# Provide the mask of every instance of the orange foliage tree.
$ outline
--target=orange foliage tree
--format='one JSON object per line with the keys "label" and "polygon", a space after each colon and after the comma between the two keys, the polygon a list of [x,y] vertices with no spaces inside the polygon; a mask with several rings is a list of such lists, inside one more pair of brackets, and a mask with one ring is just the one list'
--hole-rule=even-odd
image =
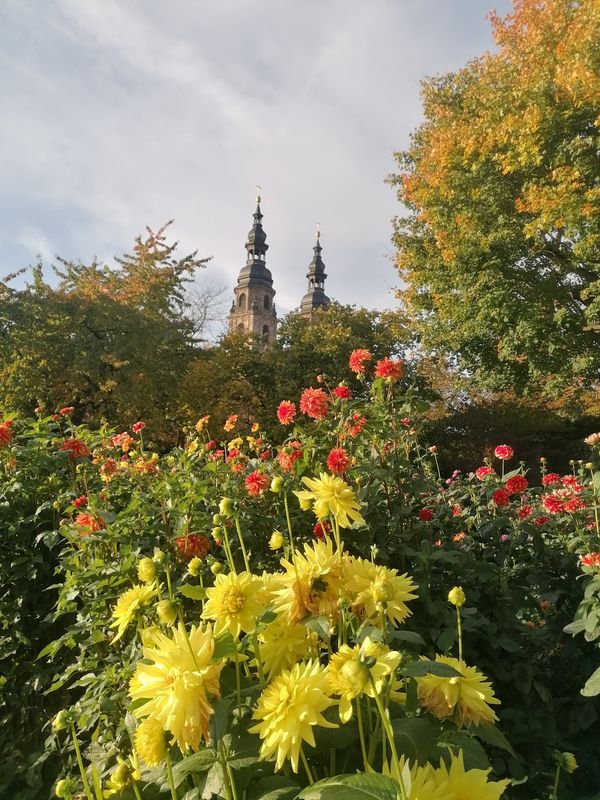
{"label": "orange foliage tree", "polygon": [[427,352],[452,354],[479,387],[559,395],[566,386],[593,387],[600,369],[600,0],[514,0],[514,11],[504,19],[491,15],[498,52],[484,55],[457,72],[423,82],[424,122],[414,133],[407,151],[396,154],[398,172],[389,179],[409,213],[394,222],[398,269],[405,284],[399,293],[414,319]]}

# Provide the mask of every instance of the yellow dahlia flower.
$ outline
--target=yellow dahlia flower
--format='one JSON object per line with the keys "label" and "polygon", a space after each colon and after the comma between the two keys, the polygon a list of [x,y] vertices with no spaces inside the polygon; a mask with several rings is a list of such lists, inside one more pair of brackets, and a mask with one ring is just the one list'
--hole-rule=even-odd
{"label": "yellow dahlia flower", "polygon": [[164,760],[166,751],[165,738],[163,727],[159,721],[152,717],[148,717],[141,722],[135,732],[135,744],[137,753],[142,760],[149,766],[155,766],[159,764]]}
{"label": "yellow dahlia flower", "polygon": [[137,572],[139,580],[145,583],[151,583],[155,578],[156,573],[153,559],[144,556],[137,564]]}
{"label": "yellow dahlia flower", "polygon": [[476,725],[496,722],[497,717],[490,705],[501,703],[495,696],[490,682],[475,668],[467,666],[465,662],[451,657],[436,655],[436,662],[449,665],[459,672],[460,676],[446,677],[431,675],[416,678],[418,689],[419,703],[439,719],[452,717],[459,727],[471,723]]}
{"label": "yellow dahlia flower", "polygon": [[488,781],[487,777],[492,769],[485,770],[475,769],[465,770],[462,751],[459,751],[458,755],[452,754],[449,769],[442,760],[439,768],[435,770],[436,780],[438,784],[446,787],[447,797],[459,800],[499,800],[506,788],[510,784],[510,780]]}
{"label": "yellow dahlia flower", "polygon": [[211,698],[220,696],[219,675],[224,663],[213,663],[214,642],[211,625],[205,629],[193,626],[188,634],[182,622],[177,628],[173,628],[171,637],[160,633],[153,636],[153,646],[144,646],[143,651],[144,662],[140,662],[130,683],[129,694],[133,700],[144,699],[148,701],[135,709],[133,713],[139,717],[151,716],[170,732],[182,752],[189,748],[198,749],[201,737],[207,738],[209,720],[214,712],[210,702]]}
{"label": "yellow dahlia flower", "polygon": [[449,591],[448,596],[448,601],[455,606],[460,607],[464,604],[466,599],[465,594],[461,586],[455,586]]}
{"label": "yellow dahlia flower", "polygon": [[366,619],[376,616],[382,608],[390,621],[394,624],[400,623],[412,613],[405,602],[417,598],[416,586],[407,574],[399,575],[397,571],[361,558],[352,558],[348,567],[346,590],[350,593],[353,610],[359,616]]}
{"label": "yellow dahlia flower", "polygon": [[311,661],[305,664],[297,664],[290,670],[286,670],[276,677],[266,688],[260,696],[253,718],[260,721],[248,731],[259,734],[262,742],[259,758],[263,760],[270,760],[274,757],[276,761],[275,769],[279,770],[287,759],[291,761],[293,772],[298,772],[300,749],[304,740],[314,748],[315,742],[312,728],[317,725],[328,728],[334,728],[338,726],[329,722],[322,716],[322,712],[336,703],[328,696],[327,675],[326,670],[316,661]]}
{"label": "yellow dahlia flower", "polygon": [[215,585],[207,590],[207,598],[201,618],[215,620],[215,635],[228,630],[235,639],[243,631],[250,634],[256,630],[257,619],[262,610],[262,603],[260,593],[262,589],[262,583],[261,579],[247,572],[238,573],[218,574],[215,580]]}
{"label": "yellow dahlia flower", "polygon": [[[405,766],[405,759],[403,755],[399,761],[400,774],[402,775],[409,800],[462,800],[462,796],[456,797],[449,793],[447,784],[441,781],[435,769],[428,763],[422,766],[414,762],[408,771]],[[382,773],[395,780],[397,779],[395,769],[391,767],[388,761],[384,761]],[[407,774],[409,772],[409,780]]]}
{"label": "yellow dahlia flower", "polygon": [[259,633],[260,649],[260,655],[263,662],[264,669],[270,680],[284,669],[288,669],[308,656],[311,642],[310,633],[305,625],[297,624],[290,624],[283,616],[278,616]]}
{"label": "yellow dahlia flower", "polygon": [[326,519],[331,516],[335,519],[340,527],[349,528],[355,523],[362,525],[366,524],[360,513],[360,507],[357,499],[352,489],[342,478],[325,473],[321,473],[318,479],[305,477],[301,480],[308,487],[309,491],[294,492],[298,498],[302,508],[309,509],[312,502],[313,510],[319,520]]}
{"label": "yellow dahlia flower", "polygon": [[334,551],[331,539],[327,538],[305,544],[303,553],[296,551],[291,561],[282,558],[280,562],[285,569],[284,573],[275,575],[278,587],[274,592],[272,603],[275,611],[286,615],[288,621],[294,625],[309,615],[326,616],[333,620],[337,618],[340,583],[340,560],[339,551]]}
{"label": "yellow dahlia flower", "polygon": [[[352,718],[352,700],[364,694],[374,697],[376,692],[381,695],[385,679],[394,673],[401,659],[401,654],[390,650],[385,645],[372,641],[368,636],[361,645],[352,646],[344,645],[331,657],[328,672],[329,688],[332,694],[340,696],[339,710],[340,720],[345,723]],[[371,666],[367,666],[367,659],[376,661]],[[371,679],[372,678],[375,685],[375,691]]]}
{"label": "yellow dahlia flower", "polygon": [[113,608],[112,616],[114,620],[109,627],[114,628],[118,628],[117,634],[112,641],[113,644],[120,640],[129,624],[135,617],[137,613],[144,605],[148,604],[155,594],[155,584],[141,585],[137,584],[125,592],[118,598],[117,602]]}

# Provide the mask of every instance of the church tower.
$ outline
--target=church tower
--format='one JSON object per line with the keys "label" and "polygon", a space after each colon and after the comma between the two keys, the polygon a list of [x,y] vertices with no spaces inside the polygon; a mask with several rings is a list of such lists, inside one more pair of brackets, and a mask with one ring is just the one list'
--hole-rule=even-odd
{"label": "church tower", "polygon": [[277,329],[277,319],[275,306],[273,300],[275,293],[272,276],[265,262],[267,248],[266,235],[262,226],[262,215],[260,207],[261,198],[258,194],[256,209],[254,213],[254,224],[249,232],[246,244],[247,256],[246,264],[239,273],[237,284],[234,289],[234,298],[228,319],[229,323],[229,332],[238,332],[258,338],[264,347],[275,343]]}
{"label": "church tower", "polygon": [[308,278],[308,290],[302,299],[300,308],[300,312],[304,317],[312,318],[315,312],[319,309],[327,309],[330,304],[330,299],[325,295],[324,288],[325,280],[327,276],[325,272],[325,266],[321,256],[322,248],[320,244],[320,226],[317,222],[316,243],[313,249],[314,254],[306,277]]}

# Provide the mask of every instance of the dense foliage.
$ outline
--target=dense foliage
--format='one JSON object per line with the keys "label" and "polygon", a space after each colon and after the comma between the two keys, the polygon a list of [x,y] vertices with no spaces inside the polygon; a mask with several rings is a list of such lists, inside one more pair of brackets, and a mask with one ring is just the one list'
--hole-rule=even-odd
{"label": "dense foliage", "polygon": [[[259,424],[231,417],[216,428],[203,416],[182,445],[160,457],[151,451],[152,430],[141,422],[127,432],[93,431],[73,423],[74,409],[0,426],[4,536],[0,570],[2,595],[2,762],[19,766],[1,773],[2,794],[27,798],[48,798],[56,785],[62,796],[168,797],[327,798],[375,791],[378,797],[499,798],[546,797],[559,769],[560,797],[593,797],[600,782],[595,744],[599,734],[597,673],[599,535],[597,499],[600,477],[591,463],[573,463],[571,472],[560,476],[541,463],[542,484],[534,487],[509,446],[501,446],[475,474],[439,474],[437,451],[425,445],[420,434],[428,406],[404,377],[400,360],[380,359],[372,382],[370,360],[361,352],[352,354],[353,392],[345,383],[325,383],[281,404],[278,414],[283,443],[275,448]],[[268,705],[285,684],[287,696],[276,724]],[[305,740],[300,753],[284,736],[287,725]],[[204,721],[184,724],[190,701]],[[312,699],[303,713],[293,701],[306,690]],[[453,791],[438,789],[449,768]],[[164,667],[169,675],[161,690],[155,682]],[[599,436],[590,439],[590,456],[598,448]],[[571,751],[581,766],[572,770]]]}
{"label": "dense foliage", "polygon": [[498,51],[475,60],[459,71],[423,82],[424,121],[414,134],[408,151],[397,154],[398,174],[390,178],[409,214],[397,220],[395,236],[399,271],[406,284],[400,293],[416,323],[426,350],[455,357],[481,387],[558,396],[566,389],[580,393],[599,378],[600,190],[598,183],[600,64],[597,47],[600,36],[600,7],[597,0],[515,0],[514,11],[503,20],[491,15]]}

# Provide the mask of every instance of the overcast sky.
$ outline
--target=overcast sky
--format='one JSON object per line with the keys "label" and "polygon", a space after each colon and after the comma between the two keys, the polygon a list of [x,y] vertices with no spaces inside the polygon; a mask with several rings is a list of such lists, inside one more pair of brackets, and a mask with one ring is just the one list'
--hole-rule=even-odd
{"label": "overcast sky", "polygon": [[[392,289],[398,281],[391,262],[391,219],[400,209],[393,192],[383,181],[394,168],[393,152],[404,148],[421,118],[419,83],[423,77],[454,70],[493,46],[487,14],[494,0],[89,0],[0,0],[0,99],[3,123],[0,132],[0,275],[33,263],[38,252],[49,264],[55,255],[88,261],[95,255],[106,260],[124,251],[146,224],[154,228],[174,217],[173,235],[186,250],[213,257],[205,277],[232,288],[245,259],[244,243],[252,220],[256,183],[262,184],[264,223],[280,313],[297,306],[306,288],[305,272],[312,256],[316,219],[321,221],[328,294],[341,302],[382,308],[395,306]],[[509,9],[509,0],[495,0],[495,9],[504,15]]]}

